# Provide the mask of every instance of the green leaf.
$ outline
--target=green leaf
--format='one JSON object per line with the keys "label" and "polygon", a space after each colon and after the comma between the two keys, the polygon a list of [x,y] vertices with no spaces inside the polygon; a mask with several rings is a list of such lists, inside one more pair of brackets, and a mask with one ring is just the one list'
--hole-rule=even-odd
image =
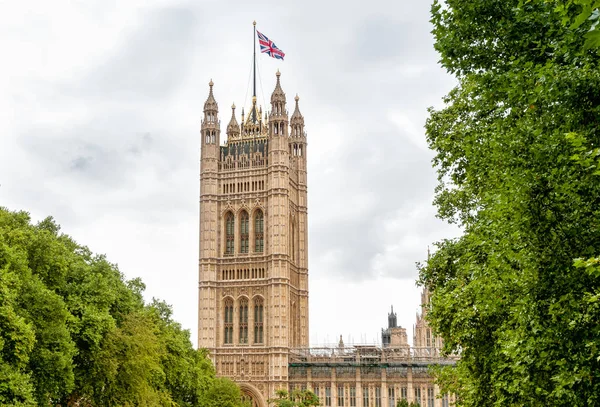
{"label": "green leaf", "polygon": [[590,31],[583,36],[587,39],[586,40],[584,46],[584,50],[588,50],[592,48],[596,48],[600,47],[600,30],[596,29],[592,31]]}

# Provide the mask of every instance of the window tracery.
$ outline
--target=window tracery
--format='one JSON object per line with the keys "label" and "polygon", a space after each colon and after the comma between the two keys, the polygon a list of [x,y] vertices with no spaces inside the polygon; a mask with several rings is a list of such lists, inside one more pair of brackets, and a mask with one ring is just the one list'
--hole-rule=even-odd
{"label": "window tracery", "polygon": [[242,211],[240,218],[240,253],[248,253],[249,237],[249,217],[247,211]]}
{"label": "window tracery", "polygon": [[225,255],[233,255],[234,251],[234,215],[229,211],[226,215],[226,229],[225,233],[226,237],[226,246]]}
{"label": "window tracery", "polygon": [[259,344],[263,343],[263,314],[264,308],[263,299],[259,297],[254,299],[254,343]]}
{"label": "window tracery", "polygon": [[248,344],[248,301],[245,297],[239,300],[239,344]]}
{"label": "window tracery", "polygon": [[255,212],[254,238],[255,240],[254,251],[261,254],[264,250],[264,217],[263,213],[260,209]]}
{"label": "window tracery", "polygon": [[233,344],[233,300],[230,298],[226,298],[224,306],[224,344]]}

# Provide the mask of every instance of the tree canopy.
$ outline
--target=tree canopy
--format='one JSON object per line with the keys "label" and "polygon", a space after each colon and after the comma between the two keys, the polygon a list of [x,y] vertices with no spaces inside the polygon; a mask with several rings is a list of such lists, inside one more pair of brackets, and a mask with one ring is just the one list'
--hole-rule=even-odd
{"label": "tree canopy", "polygon": [[276,390],[276,398],[267,400],[269,404],[275,407],[310,407],[319,406],[320,404],[319,398],[310,390],[293,390],[291,393],[284,389]]}
{"label": "tree canopy", "polygon": [[47,405],[110,406],[216,406],[239,407],[243,405],[239,387],[229,380],[215,377],[215,372],[205,350],[194,350],[188,331],[172,320],[171,306],[157,300],[145,305],[142,296],[144,285],[139,279],[125,280],[121,272],[103,256],[94,254],[60,231],[60,226],[50,217],[34,225],[26,212],[10,212],[0,207],[0,405],[25,406]]}
{"label": "tree canopy", "polygon": [[441,64],[458,79],[458,84],[444,99],[445,107],[431,110],[426,129],[429,146],[434,152],[439,181],[435,201],[440,218],[460,225],[465,233],[459,238],[440,241],[434,254],[420,270],[420,282],[432,288],[432,304],[428,317],[435,332],[444,338],[445,352],[460,352],[461,358],[455,367],[441,369],[439,379],[444,391],[456,392],[458,406],[584,406],[600,404],[600,131],[600,75],[597,42],[598,1],[508,0],[436,0],[432,7],[433,33]]}

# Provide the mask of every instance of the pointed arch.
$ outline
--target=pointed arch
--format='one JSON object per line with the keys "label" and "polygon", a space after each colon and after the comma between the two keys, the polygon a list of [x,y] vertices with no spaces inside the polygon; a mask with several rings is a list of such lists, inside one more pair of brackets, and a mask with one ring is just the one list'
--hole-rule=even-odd
{"label": "pointed arch", "polygon": [[240,213],[240,253],[248,253],[249,241],[249,216],[247,210],[242,210]]}
{"label": "pointed arch", "polygon": [[257,209],[254,213],[254,251],[261,254],[264,250],[264,215],[262,209]]}
{"label": "pointed arch", "polygon": [[261,392],[252,385],[248,383],[240,383],[239,386],[242,393],[243,398],[250,401],[250,407],[266,407],[267,404],[262,395]]}
{"label": "pointed arch", "polygon": [[225,241],[226,239],[225,255],[233,255],[234,253],[234,216],[232,212],[228,211],[225,215]]}

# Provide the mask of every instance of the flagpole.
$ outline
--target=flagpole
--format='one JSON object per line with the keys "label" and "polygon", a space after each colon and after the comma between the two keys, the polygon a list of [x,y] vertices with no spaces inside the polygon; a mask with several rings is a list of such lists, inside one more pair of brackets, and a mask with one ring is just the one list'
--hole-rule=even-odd
{"label": "flagpole", "polygon": [[254,31],[253,40],[254,41],[253,46],[253,92],[253,96],[256,97],[256,21],[254,21],[253,24]]}

